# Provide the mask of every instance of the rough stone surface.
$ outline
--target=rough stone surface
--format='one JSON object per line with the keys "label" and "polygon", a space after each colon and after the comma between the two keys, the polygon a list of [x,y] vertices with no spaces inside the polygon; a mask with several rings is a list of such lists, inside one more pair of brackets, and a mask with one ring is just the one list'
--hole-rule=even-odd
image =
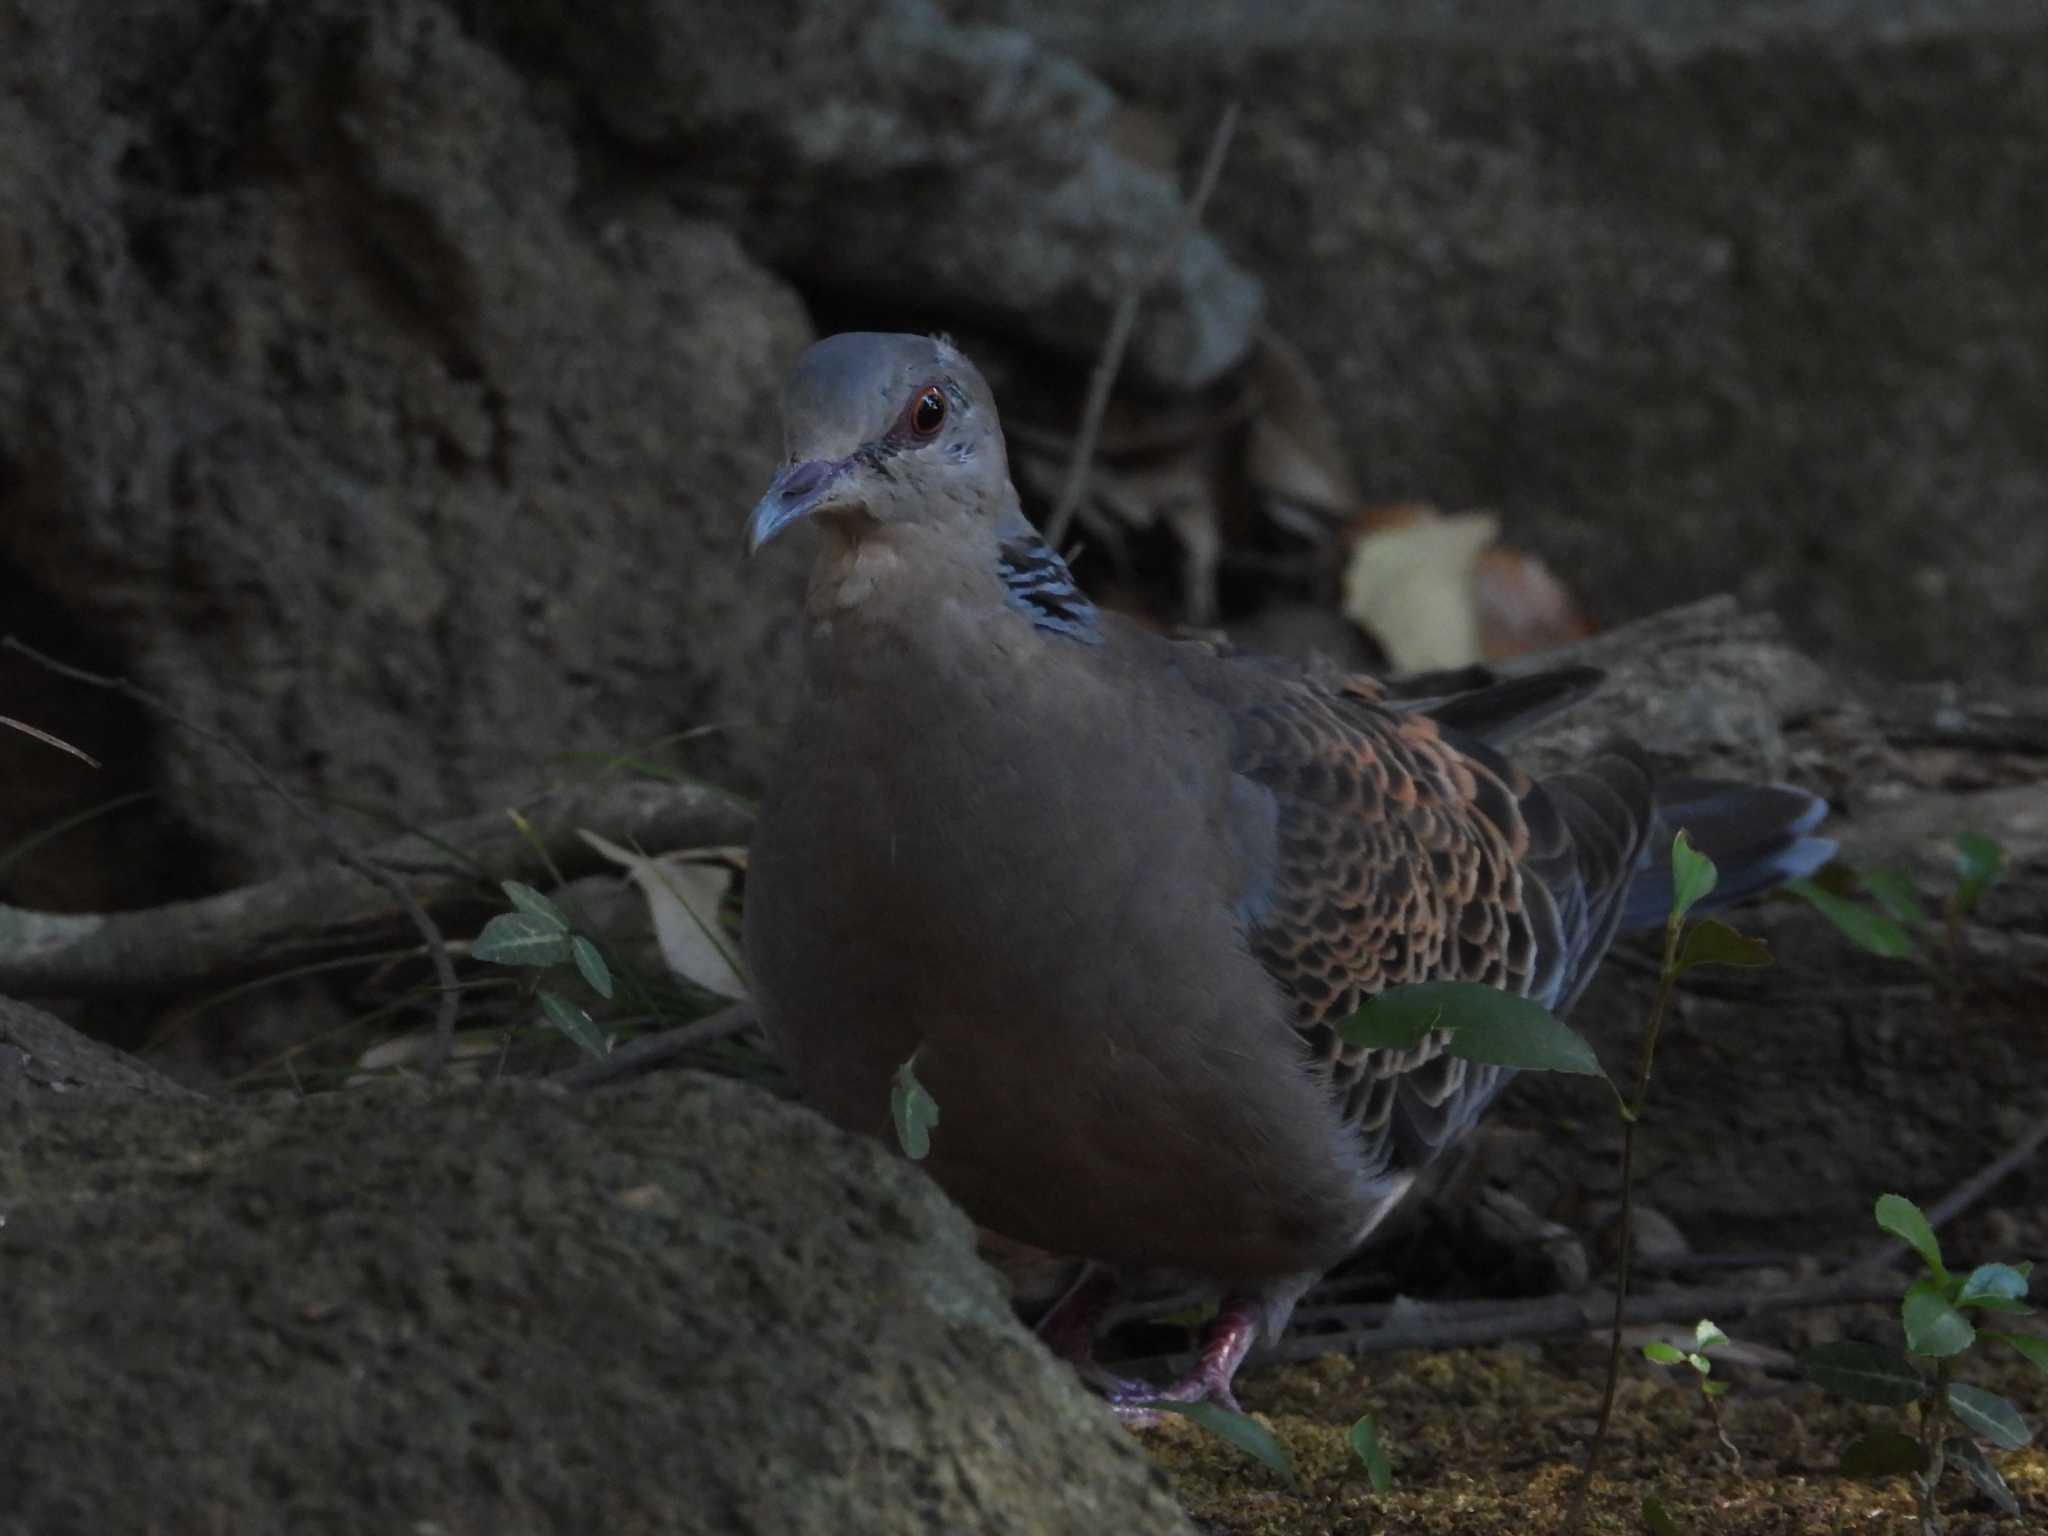
{"label": "rough stone surface", "polygon": [[355,1092],[257,1111],[156,1102],[54,1104],[0,1122],[0,1312],[8,1321],[8,1368],[0,1377],[0,1532],[54,1536],[115,1530],[763,1533],[1178,1533],[1190,1530],[1140,1448],[1010,1316],[957,1211],[902,1162],[754,1089],[686,1075],[583,1101],[524,1085],[432,1095],[409,1088]]}
{"label": "rough stone surface", "polygon": [[15,1116],[58,1099],[75,1097],[99,1099],[141,1097],[194,1101],[197,1095],[128,1054],[94,1042],[48,1014],[12,999],[0,996],[0,1112]]}
{"label": "rough stone surface", "polygon": [[[560,68],[610,135],[675,166],[671,189],[734,223],[749,245],[806,286],[851,296],[870,329],[980,321],[1083,360],[1093,360],[1122,292],[1170,240],[1183,206],[1173,182],[1119,154],[1107,133],[1115,97],[1092,74],[1016,29],[958,25],[929,0],[781,0],[742,7],[709,7],[686,0],[611,0],[595,5],[545,0],[508,8],[471,2],[476,21],[540,71]],[[1212,236],[1189,238],[1149,295],[1127,357],[1133,375],[1158,387],[1195,389],[1246,357],[1262,307],[1261,289]]]}
{"label": "rough stone surface", "polygon": [[2048,225],[2048,12],[2027,0],[1837,1],[1584,0],[1522,7],[1508,26],[1494,7],[1202,3],[1140,10],[1057,0],[970,0],[970,15],[1022,25],[1172,117],[1194,144],[1226,95],[1251,105],[1208,224],[1267,284],[1271,318],[1322,377],[1370,496],[1503,508],[1513,541],[1532,545],[1610,621],[1725,589],[1775,606],[1816,653],[1895,676],[2040,675],[2048,665],[2048,437],[2040,429],[2048,292],[2038,273]]}
{"label": "rough stone surface", "polygon": [[1736,600],[1723,595],[1650,617],[1502,671],[1509,674],[1567,664],[1596,666],[1607,675],[1595,695],[1515,743],[1514,760],[1538,774],[1566,771],[1593,755],[1607,739],[1621,734],[1641,745],[1666,771],[1772,782],[1793,776],[1785,723],[1807,717],[1842,697],[1839,682],[1787,640],[1783,623],[1770,613],[1745,611]]}
{"label": "rough stone surface", "polygon": [[[93,659],[126,671],[201,727],[228,732],[301,787],[416,818],[470,809],[531,783],[548,754],[636,744],[690,725],[724,724],[720,763],[744,782],[770,746],[789,660],[797,563],[778,561],[740,581],[739,525],[777,451],[773,421],[780,374],[810,334],[796,298],[745,256],[731,234],[656,197],[593,197],[565,132],[518,74],[429,0],[267,6],[164,0],[114,10],[45,0],[0,0],[0,325],[0,605],[15,615],[56,608]],[[192,736],[164,728],[122,755],[155,754],[141,782],[168,788],[171,812],[228,854],[227,877],[274,871],[311,841],[275,798],[210,790],[241,771]],[[0,771],[41,769],[48,750],[0,731]],[[132,901],[168,872],[138,867]]]}

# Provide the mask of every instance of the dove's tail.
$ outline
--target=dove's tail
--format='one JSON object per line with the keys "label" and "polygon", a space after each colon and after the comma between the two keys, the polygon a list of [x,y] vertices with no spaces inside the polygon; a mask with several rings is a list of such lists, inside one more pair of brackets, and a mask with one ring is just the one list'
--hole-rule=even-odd
{"label": "dove's tail", "polygon": [[1838,847],[1832,840],[1809,835],[1826,818],[1827,802],[1794,787],[1679,777],[1658,783],[1655,804],[1664,830],[1652,839],[1649,860],[1633,879],[1618,922],[1621,932],[1661,928],[1668,917],[1673,891],[1670,847],[1676,832],[1685,830],[1693,846],[1713,860],[1719,876],[1714,890],[1692,910],[1695,916],[1716,911],[1790,880],[1808,877],[1832,859]]}

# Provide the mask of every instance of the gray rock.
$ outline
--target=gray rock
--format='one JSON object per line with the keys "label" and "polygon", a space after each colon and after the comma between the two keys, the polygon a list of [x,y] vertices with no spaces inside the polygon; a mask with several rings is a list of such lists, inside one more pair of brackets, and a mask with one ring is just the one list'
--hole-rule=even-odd
{"label": "gray rock", "polygon": [[143,1529],[831,1533],[1183,1533],[1190,1529],[1141,1449],[1011,1317],[963,1219],[914,1168],[756,1090],[701,1076],[671,1076],[590,1101],[519,1084],[434,1095],[405,1088],[349,1092],[262,1112],[160,1102],[57,1104],[0,1119],[0,1311],[7,1317],[9,1369],[0,1375],[0,1532],[45,1535]]}
{"label": "gray rock", "polygon": [[[791,651],[792,561],[740,574],[739,520],[776,455],[775,381],[810,335],[799,304],[721,229],[655,198],[590,200],[567,133],[523,79],[429,0],[266,6],[160,1],[109,11],[51,0],[0,0],[0,325],[0,609],[14,584],[53,596],[102,660],[164,696],[193,723],[231,734],[298,786],[420,820],[529,788],[550,754],[644,742],[690,725],[727,727],[705,769],[747,781],[771,740]],[[143,781],[169,787],[169,814],[229,853],[224,878],[274,872],[313,845],[305,827],[271,796],[219,792],[241,769],[181,731],[157,729]],[[0,753],[39,752],[67,774],[76,766],[18,738]]]}
{"label": "gray rock", "polygon": [[[1095,356],[1122,291],[1171,238],[1183,205],[1170,181],[1118,154],[1106,139],[1115,98],[1092,74],[1015,29],[957,25],[928,0],[792,0],[738,7],[708,7],[685,0],[614,0],[596,5],[540,0],[508,12],[477,6],[478,21],[539,68],[561,67],[610,133],[674,166],[674,190],[729,219],[753,248],[807,287],[855,295],[874,330],[877,311],[976,321],[1087,360]],[[1190,238],[1142,311],[1128,358],[1138,380],[1181,391],[1200,388],[1247,355],[1263,304],[1260,288],[1210,236]]]}
{"label": "gray rock", "polygon": [[1193,141],[1226,93],[1251,106],[1207,223],[1267,285],[1271,318],[1320,374],[1370,497],[1502,508],[1511,541],[1533,546],[1610,621],[1726,589],[1775,607],[1818,654],[1897,676],[2039,675],[2048,670],[2048,435],[2040,430],[2048,293],[2038,261],[2048,230],[2048,11],[2028,0],[1746,0],[1544,0],[1503,25],[1501,7],[1201,0],[1175,7],[1104,7],[1081,0],[968,0],[969,16],[1021,25],[1177,119]]}
{"label": "gray rock", "polygon": [[0,996],[0,1109],[13,1119],[58,1100],[156,1098],[195,1103],[199,1096],[129,1055],[92,1041],[45,1012],[14,1000]]}

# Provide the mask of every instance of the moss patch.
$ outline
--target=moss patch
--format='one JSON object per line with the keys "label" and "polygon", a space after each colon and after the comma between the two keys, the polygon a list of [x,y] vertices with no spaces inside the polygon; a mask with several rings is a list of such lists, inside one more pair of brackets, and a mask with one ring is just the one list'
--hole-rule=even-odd
{"label": "moss patch", "polygon": [[[1600,1355],[1596,1350],[1503,1348],[1367,1362],[1337,1357],[1254,1376],[1245,1383],[1244,1401],[1286,1445],[1296,1462],[1301,1488],[1293,1490],[1225,1443],[1174,1417],[1142,1435],[1200,1526],[1230,1536],[1317,1536],[1338,1531],[1393,1536],[1475,1536],[1556,1531],[1599,1405]],[[1910,1497],[1902,1486],[1856,1484],[1833,1475],[1839,1449],[1865,1429],[1893,1418],[1887,1411],[1846,1404],[1813,1390],[1756,1378],[1722,1399],[1724,1421],[1743,1461],[1739,1471],[1720,1445],[1691,1385],[1630,1358],[1585,1529],[1600,1536],[1641,1536],[1641,1498],[1657,1492],[1682,1530],[1726,1536],[1805,1536],[1809,1533],[1906,1532],[1912,1528]],[[1999,1457],[1997,1463],[2028,1511],[2025,1522],[2009,1521],[1959,1478],[1944,1481],[1942,1509],[1958,1519],[1951,1530],[2032,1531],[2048,1523],[2048,1457],[2038,1448]],[[2023,1365],[1988,1359],[1972,1364],[1968,1377],[2011,1396],[2037,1425],[2048,1406],[2048,1380]],[[1396,1477],[1392,1492],[1375,1494],[1345,1440],[1350,1425],[1365,1412],[1375,1415]]]}

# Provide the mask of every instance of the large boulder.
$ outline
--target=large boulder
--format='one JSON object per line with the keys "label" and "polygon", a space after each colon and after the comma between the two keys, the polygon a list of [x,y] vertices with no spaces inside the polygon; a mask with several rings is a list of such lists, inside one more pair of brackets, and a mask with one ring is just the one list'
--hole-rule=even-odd
{"label": "large boulder", "polygon": [[[545,98],[431,0],[269,6],[165,0],[114,9],[47,0],[0,0],[0,327],[0,629],[135,678],[196,725],[231,736],[318,801],[347,800],[407,819],[468,810],[529,786],[550,754],[641,743],[690,725],[725,727],[705,765],[750,780],[771,744],[791,661],[797,563],[784,559],[741,582],[739,527],[776,457],[779,380],[810,329],[795,295],[746,256],[731,233],[656,196],[605,195]],[[122,780],[168,791],[169,815],[226,858],[215,879],[273,872],[317,844],[279,799],[216,787],[243,775],[212,743],[159,724],[104,743]],[[0,774],[28,785],[77,766],[0,730]],[[194,870],[138,859],[110,900],[143,901]],[[0,812],[8,841],[16,808],[61,809],[61,796],[28,790]],[[33,671],[10,657],[0,678],[8,693]],[[63,732],[65,688],[39,723]]]}
{"label": "large boulder", "polygon": [[0,1380],[0,1532],[21,1536],[129,1530],[806,1533],[1184,1533],[1190,1530],[1141,1448],[1013,1318],[961,1215],[911,1166],[755,1089],[695,1074],[650,1080],[595,1101],[520,1083],[436,1094],[404,1087],[334,1094],[259,1110],[80,1091],[0,1117],[0,1314],[6,1317],[8,1366]]}
{"label": "large boulder", "polygon": [[1777,608],[1816,653],[1897,676],[2042,675],[2048,662],[2048,436],[2040,428],[2048,289],[2039,278],[2048,220],[2048,10],[2022,0],[1924,0],[1869,6],[1829,0],[1573,0],[1513,7],[1328,5],[1309,0],[1200,0],[1174,7],[1103,7],[1084,0],[968,0],[967,14],[1023,27],[1173,119],[1191,151],[1230,96],[1248,108],[1207,224],[1267,284],[1269,316],[1319,373],[1370,496],[1502,508],[1514,541],[1535,546],[1605,619],[1628,618],[1722,589]]}
{"label": "large boulder", "polygon": [[[607,153],[659,176],[675,195],[730,220],[749,244],[814,294],[836,295],[855,329],[977,321],[1079,360],[1093,359],[1124,291],[1162,256],[1183,214],[1174,180],[1120,153],[1114,129],[1115,94],[1072,59],[1013,28],[961,24],[930,0],[785,0],[720,8],[679,0],[527,0],[511,5],[470,2],[475,20],[541,77],[562,79],[598,125]],[[1197,231],[1170,254],[1134,327],[1128,364],[1138,380],[1177,391],[1195,390],[1247,356],[1262,306],[1261,288],[1215,238]]]}

